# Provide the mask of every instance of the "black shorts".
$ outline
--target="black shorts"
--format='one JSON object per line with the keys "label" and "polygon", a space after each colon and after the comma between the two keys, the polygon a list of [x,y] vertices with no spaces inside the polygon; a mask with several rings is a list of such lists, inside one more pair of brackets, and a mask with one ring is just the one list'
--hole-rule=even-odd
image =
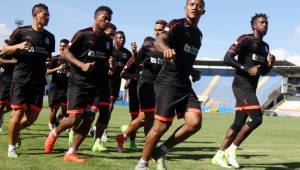
{"label": "black shorts", "polygon": [[11,93],[10,97],[11,101],[11,108],[16,109],[25,108],[27,104],[28,105],[33,109],[37,111],[39,111],[42,109],[43,103],[43,99],[45,86],[44,83],[31,83],[33,82],[22,84],[24,83],[17,83],[13,82],[11,88]]}
{"label": "black shorts", "polygon": [[10,82],[6,82],[0,81],[0,105],[5,104],[5,105],[10,103],[10,96],[11,84],[11,80]]}
{"label": "black shorts", "polygon": [[238,111],[256,110],[260,110],[260,105],[255,92],[251,92],[244,89],[239,88],[235,87],[233,87],[233,92],[236,99],[236,106],[235,110]]}
{"label": "black shorts", "polygon": [[109,92],[110,98],[110,102],[115,102],[117,99],[119,95],[121,83],[121,79],[120,77],[118,78],[114,77],[110,77],[108,80]]}
{"label": "black shorts", "polygon": [[58,106],[66,106],[67,102],[67,89],[60,88],[56,86],[51,86],[51,84],[48,92],[48,100],[49,106],[50,108]]}
{"label": "black shorts", "polygon": [[140,109],[139,105],[139,101],[137,93],[137,88],[130,88],[128,89],[129,95],[129,111],[132,116],[137,116],[139,113],[139,109]]}
{"label": "black shorts", "polygon": [[154,112],[155,110],[155,96],[154,85],[153,83],[149,83],[140,81],[138,83],[137,91],[141,109],[139,110],[142,112]]}
{"label": "black shorts", "polygon": [[85,88],[78,86],[73,85],[69,85],[67,91],[67,102],[68,100],[67,113],[70,115],[76,115],[81,114],[85,111],[83,110],[87,108],[94,110],[96,112],[98,111],[99,105],[99,97],[98,93],[99,91],[95,88]]}
{"label": "black shorts", "polygon": [[175,88],[171,87],[161,87],[157,84],[155,88],[156,94],[156,106],[155,119],[166,122],[170,122],[174,119],[175,115],[176,114],[177,114],[177,118],[183,118],[185,113],[188,112],[193,112],[201,114],[200,102],[199,102],[197,97],[193,90],[191,89],[187,90],[183,89],[179,90]]}

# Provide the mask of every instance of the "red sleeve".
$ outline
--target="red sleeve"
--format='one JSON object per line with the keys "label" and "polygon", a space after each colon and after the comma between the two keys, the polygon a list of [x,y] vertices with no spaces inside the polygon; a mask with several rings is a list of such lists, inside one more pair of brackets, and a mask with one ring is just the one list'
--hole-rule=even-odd
{"label": "red sleeve", "polygon": [[232,56],[236,56],[237,55],[246,47],[248,43],[248,39],[247,35],[243,35],[239,37],[230,47],[227,52],[229,54]]}

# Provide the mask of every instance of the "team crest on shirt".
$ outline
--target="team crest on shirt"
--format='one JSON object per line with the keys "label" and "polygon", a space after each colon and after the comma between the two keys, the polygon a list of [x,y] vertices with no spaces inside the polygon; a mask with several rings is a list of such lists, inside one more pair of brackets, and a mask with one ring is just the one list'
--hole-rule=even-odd
{"label": "team crest on shirt", "polygon": [[167,33],[170,29],[169,27],[165,27],[164,29]]}
{"label": "team crest on shirt", "polygon": [[267,46],[265,46],[265,52],[268,53],[269,51],[269,47]]}
{"label": "team crest on shirt", "polygon": [[106,46],[107,50],[111,49],[110,48],[110,43],[108,42],[107,41]]}
{"label": "team crest on shirt", "polygon": [[127,54],[126,53],[122,53],[122,57],[123,59],[127,59]]}
{"label": "team crest on shirt", "polygon": [[48,37],[47,36],[44,40],[45,44],[49,45],[50,43],[50,41]]}

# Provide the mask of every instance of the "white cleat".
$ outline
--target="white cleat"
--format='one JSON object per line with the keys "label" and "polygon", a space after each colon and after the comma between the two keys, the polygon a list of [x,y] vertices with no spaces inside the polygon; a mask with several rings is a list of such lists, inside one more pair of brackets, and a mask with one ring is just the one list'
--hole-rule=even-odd
{"label": "white cleat", "polygon": [[18,153],[17,155],[16,150],[11,150],[13,151],[8,151],[7,157],[8,156],[10,158],[18,158]]}
{"label": "white cleat", "polygon": [[236,151],[234,151],[226,150],[225,152],[225,156],[231,166],[237,169],[241,167],[240,166],[236,159]]}

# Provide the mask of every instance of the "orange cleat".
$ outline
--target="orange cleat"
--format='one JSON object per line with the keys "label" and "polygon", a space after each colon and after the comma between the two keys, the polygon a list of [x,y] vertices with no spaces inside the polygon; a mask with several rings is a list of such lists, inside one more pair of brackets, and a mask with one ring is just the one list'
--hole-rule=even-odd
{"label": "orange cleat", "polygon": [[50,133],[49,134],[45,142],[44,147],[44,152],[47,153],[51,153],[55,144],[56,140],[57,140],[57,136],[55,136]]}
{"label": "orange cleat", "polygon": [[65,153],[64,160],[67,161],[71,162],[82,163],[86,162],[86,160],[84,159],[79,158],[79,156],[77,154],[73,153],[69,154]]}

